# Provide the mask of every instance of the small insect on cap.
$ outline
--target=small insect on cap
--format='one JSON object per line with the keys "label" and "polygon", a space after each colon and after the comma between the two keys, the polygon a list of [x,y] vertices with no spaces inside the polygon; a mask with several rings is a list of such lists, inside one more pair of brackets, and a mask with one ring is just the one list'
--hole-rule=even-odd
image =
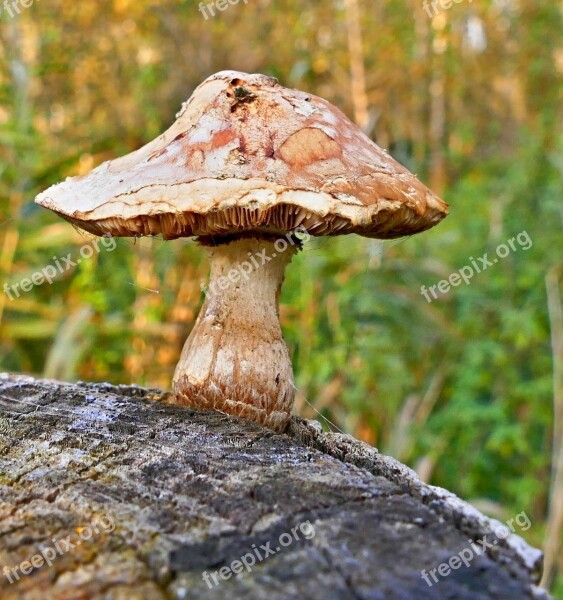
{"label": "small insect on cap", "polygon": [[224,71],[207,78],[184,105],[175,122],[165,133],[133,153],[101,165],[85,176],[70,178],[40,194],[35,201],[56,212],[77,226],[97,235],[133,236],[162,234],[165,239],[195,236],[232,236],[236,234],[283,234],[304,226],[311,235],[336,235],[354,233],[373,238],[392,238],[416,233],[432,227],[447,215],[448,206],[406,169],[375,144],[339,110],[326,101],[310,94],[282,87],[276,79],[264,75]]}

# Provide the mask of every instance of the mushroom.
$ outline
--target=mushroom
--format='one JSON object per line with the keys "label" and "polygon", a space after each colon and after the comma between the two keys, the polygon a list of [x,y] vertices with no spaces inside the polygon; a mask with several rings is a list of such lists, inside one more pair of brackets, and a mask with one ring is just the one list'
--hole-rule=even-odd
{"label": "mushroom", "polygon": [[96,235],[127,236],[162,235],[165,240],[193,236],[210,251],[211,274],[205,302],[186,343],[174,375],[173,386],[177,403],[205,409],[214,409],[253,420],[281,432],[290,418],[295,392],[290,356],[280,328],[278,299],[286,267],[300,246],[299,236],[329,236],[356,233],[370,238],[389,239],[413,234],[431,228],[447,215],[447,205],[372,141],[340,111],[325,100],[303,92],[282,87],[274,77],[223,70],[205,80],[183,106],[175,122],[165,133],[135,152],[102,164],[85,176],[71,178],[43,192],[35,200],[77,226]]}

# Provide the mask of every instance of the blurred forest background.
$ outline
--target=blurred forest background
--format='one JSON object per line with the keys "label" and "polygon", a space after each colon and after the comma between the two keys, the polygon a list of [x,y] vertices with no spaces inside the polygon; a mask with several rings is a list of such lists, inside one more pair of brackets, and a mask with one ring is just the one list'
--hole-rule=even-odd
{"label": "blurred forest background", "polygon": [[[293,357],[298,386],[297,412],[354,435],[414,467],[425,480],[451,490],[503,521],[525,510],[533,525],[523,536],[546,551],[546,584],[563,599],[560,547],[563,512],[563,335],[560,286],[563,269],[562,139],[560,125],[563,60],[561,3],[545,0],[465,0],[435,13],[420,0],[243,0],[206,20],[194,0],[37,0],[12,19],[3,4],[0,15],[0,284],[17,282],[88,242],[88,237],[32,202],[36,193],[65,177],[87,172],[101,162],[134,150],[163,131],[199,82],[214,72],[227,69],[273,74],[284,84],[323,96],[341,108],[375,140],[451,204],[450,216],[438,227],[416,237],[381,243],[352,236],[311,241],[288,269],[281,310],[282,325]],[[208,276],[205,255],[191,240],[121,239],[113,252],[104,251],[14,301],[0,291],[0,369],[50,377],[169,387],[175,364],[202,302],[201,286]],[[430,304],[420,293],[421,285],[432,285],[525,230],[534,243],[528,251],[520,249]]]}

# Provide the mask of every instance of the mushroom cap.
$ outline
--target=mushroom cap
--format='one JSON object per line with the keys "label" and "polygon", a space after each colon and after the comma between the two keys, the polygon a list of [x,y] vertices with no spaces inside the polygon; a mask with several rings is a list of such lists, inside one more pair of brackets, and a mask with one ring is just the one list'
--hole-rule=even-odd
{"label": "mushroom cap", "polygon": [[79,227],[97,235],[133,236],[162,234],[165,239],[194,236],[281,235],[303,226],[312,235],[336,235],[354,233],[373,238],[391,238],[414,234],[432,227],[448,214],[448,206],[411,173],[375,144],[339,110],[322,98],[281,86],[276,79],[265,75],[223,71],[206,79],[183,106],[174,123],[166,132],[140,149],[120,158],[103,163],[87,175],[71,178],[46,190],[35,199],[37,203],[54,211]]}

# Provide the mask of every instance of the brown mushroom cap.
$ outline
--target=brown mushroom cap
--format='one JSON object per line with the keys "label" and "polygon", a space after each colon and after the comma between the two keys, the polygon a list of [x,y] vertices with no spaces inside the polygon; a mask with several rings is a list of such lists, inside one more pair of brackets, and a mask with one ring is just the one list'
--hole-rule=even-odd
{"label": "brown mushroom cap", "polygon": [[210,77],[199,86],[177,116],[176,122],[162,135],[138,150],[123,157],[104,163],[85,176],[71,178],[45,191],[36,198],[36,202],[56,212],[77,226],[98,235],[131,236],[162,234],[165,239],[194,236],[231,236],[241,234],[284,234],[301,226],[314,236],[353,233],[376,238],[390,238],[413,234],[431,228],[447,215],[448,206],[406,169],[375,144],[338,109],[319,97],[282,87],[273,77],[224,70]]}

